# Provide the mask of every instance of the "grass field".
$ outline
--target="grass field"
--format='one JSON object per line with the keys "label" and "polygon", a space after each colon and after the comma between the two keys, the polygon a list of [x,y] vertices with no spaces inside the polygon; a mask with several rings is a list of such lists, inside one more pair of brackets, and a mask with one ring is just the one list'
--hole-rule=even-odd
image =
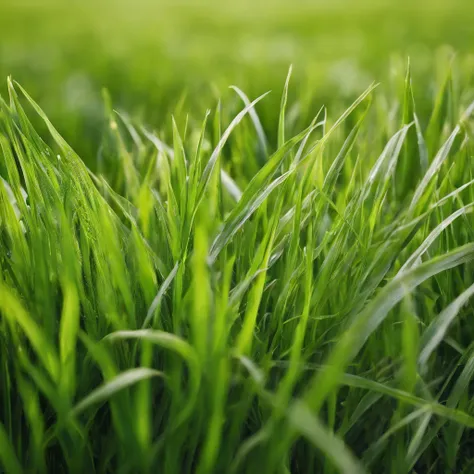
{"label": "grass field", "polygon": [[199,5],[188,2],[40,2],[4,0],[0,7],[0,68],[3,78],[0,109],[0,473],[276,473],[474,473],[474,299],[474,67],[472,23],[474,8],[464,1],[372,2],[247,2],[231,5],[209,0]]}

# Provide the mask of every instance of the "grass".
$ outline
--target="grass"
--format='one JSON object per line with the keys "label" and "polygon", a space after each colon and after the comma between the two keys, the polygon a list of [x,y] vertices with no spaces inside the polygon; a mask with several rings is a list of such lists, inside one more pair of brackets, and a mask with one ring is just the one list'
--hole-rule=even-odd
{"label": "grass", "polygon": [[[228,121],[219,102],[199,120],[190,116],[180,125],[173,119],[169,143],[146,126],[111,110],[97,172],[92,174],[25,90],[9,79],[9,99],[1,103],[0,263],[1,359],[1,394],[0,459],[6,472],[286,472],[471,472],[473,347],[472,310],[474,242],[471,221],[474,199],[469,88],[459,90],[460,79],[450,70],[425,124],[417,117],[409,68],[400,81],[400,96],[388,96],[374,84],[337,117],[324,108],[303,129],[295,132],[289,106],[290,73],[283,88],[275,141],[268,140],[257,113],[266,96],[251,101],[239,88],[234,89],[242,110]],[[32,124],[35,115],[43,121],[50,135],[41,137]]]}
{"label": "grass", "polygon": [[[177,104],[182,103],[182,111],[201,116],[220,97],[226,106],[235,99],[226,89],[235,83],[253,98],[269,90],[276,91],[259,106],[259,115],[270,139],[276,139],[274,121],[278,114],[279,94],[288,66],[294,64],[290,103],[300,102],[303,127],[324,103],[337,114],[373,81],[387,81],[393,70],[404,69],[407,57],[412,58],[412,73],[417,87],[417,105],[421,109],[426,102],[431,106],[433,85],[444,79],[446,67],[445,54],[436,54],[437,49],[449,46],[462,56],[472,53],[472,22],[473,8],[469,0],[343,0],[325,1],[243,0],[239,2],[174,0],[89,0],[66,2],[59,0],[2,0],[0,8],[0,86],[6,95],[4,79],[11,74],[40,103],[51,119],[89,167],[93,169],[102,131],[102,107],[101,88],[105,86],[110,92],[114,105],[158,129],[169,128],[169,115],[177,113]],[[472,57],[463,68],[465,75],[472,69]]]}
{"label": "grass", "polygon": [[[404,52],[386,62],[390,38],[377,44],[367,32],[368,50],[356,58],[365,68],[336,63],[336,47],[318,49],[320,64],[310,58],[312,49],[339,18],[347,32],[329,38],[349,48],[358,35],[350,13],[310,6],[285,17],[275,9],[265,23],[266,9],[257,7],[247,40],[269,52],[280,28],[301,32],[286,81],[287,56],[272,61],[259,48],[246,63],[234,56],[246,8],[232,7],[236,24],[215,4],[213,18],[202,19],[198,8],[165,28],[167,15],[156,23],[143,5],[127,18],[121,5],[97,24],[71,16],[60,22],[62,9],[49,9],[44,33],[38,25],[37,42],[62,53],[36,57],[31,46],[36,9],[7,1],[0,9],[5,49],[25,53],[26,60],[15,63],[16,54],[0,55],[0,70],[21,80],[7,79],[0,108],[0,473],[276,473],[473,473],[474,279],[474,160],[474,92],[472,57],[461,52],[467,38],[460,0],[449,9],[440,1],[426,10],[425,24],[402,41],[432,45],[438,37],[435,18],[461,53],[455,59],[446,47],[433,55],[421,47],[408,64]],[[193,24],[201,45],[208,29],[222,31],[223,44],[207,44],[196,57],[176,60],[176,52],[165,53],[149,39],[158,23],[162,39]],[[389,32],[399,16],[416,25],[426,6],[391,7],[393,16],[368,4],[358,14],[366,32],[383,22]],[[154,78],[150,60],[155,55],[165,74]],[[24,31],[13,26],[16,17],[25,18]],[[121,49],[120,32],[130,43],[130,50]],[[241,86],[223,90],[233,76]],[[308,26],[318,17],[318,36]],[[266,40],[253,42],[260,27]],[[370,85],[372,76],[383,80]]]}

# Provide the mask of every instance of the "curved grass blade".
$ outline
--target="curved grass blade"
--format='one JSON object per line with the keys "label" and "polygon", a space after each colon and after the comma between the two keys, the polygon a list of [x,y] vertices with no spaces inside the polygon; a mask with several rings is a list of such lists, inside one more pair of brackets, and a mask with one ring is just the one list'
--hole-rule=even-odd
{"label": "curved grass blade", "polygon": [[412,291],[420,284],[436,274],[474,259],[474,244],[468,244],[442,256],[433,259],[399,276],[386,285],[372,302],[358,315],[354,319],[352,323],[342,335],[327,359],[327,365],[315,377],[306,394],[305,399],[315,411],[319,410],[327,396],[338,384],[345,368],[359,352],[370,336],[382,323],[390,310],[408,293]]}
{"label": "curved grass blade", "polygon": [[145,319],[142,325],[142,329],[145,329],[150,323],[152,319],[155,312],[160,305],[162,300],[168,289],[172,283],[177,273],[179,266],[179,262],[177,262],[165,280],[162,284],[157,294],[153,300],[148,311]]}
{"label": "curved grass blade", "polygon": [[[260,146],[264,155],[267,156],[268,152],[268,141],[257,113],[254,108],[250,108],[249,115],[254,125],[260,144]],[[246,94],[239,88],[235,86],[229,86],[237,93],[244,103],[245,106],[250,106],[251,102]]]}
{"label": "curved grass blade", "polygon": [[469,106],[464,113],[459,124],[455,127],[453,131],[436,155],[431,164],[417,188],[410,204],[409,210],[413,211],[426,191],[427,188],[431,181],[446,159],[452,147],[457,136],[461,130],[461,126],[470,116],[474,111],[474,102],[469,105]]}
{"label": "curved grass blade", "polygon": [[421,257],[428,249],[442,232],[450,225],[459,217],[467,214],[473,211],[474,207],[474,203],[472,203],[463,207],[452,214],[438,225],[433,230],[413,254],[409,257],[405,263],[399,271],[400,275],[409,268],[412,268]]}
{"label": "curved grass blade", "polygon": [[245,190],[241,199],[229,215],[224,223],[223,227],[214,240],[211,246],[209,254],[209,262],[212,264],[222,250],[243,225],[265,200],[271,192],[286,180],[289,176],[295,172],[296,168],[294,168],[275,179],[272,183],[265,187],[264,186],[267,181],[277,170],[289,150],[300,141],[304,140],[305,136],[309,135],[317,125],[314,125],[291,139],[274,154],[265,165],[250,182]]}
{"label": "curved grass blade", "polygon": [[146,367],[141,367],[124,371],[93,391],[76,405],[71,411],[71,416],[76,416],[90,407],[108,400],[114,395],[128,387],[136,384],[141,381],[154,377],[163,376],[162,372],[157,371]]}
{"label": "curved grass blade", "polygon": [[364,459],[365,463],[369,465],[373,463],[380,454],[391,436],[401,429],[415,421],[420,418],[430,413],[429,406],[425,406],[412,412],[399,421],[384,433],[378,440],[378,441],[371,445],[364,454]]}
{"label": "curved grass blade", "polygon": [[418,363],[421,368],[425,367],[430,356],[443,339],[449,327],[456,317],[462,308],[474,294],[474,285],[472,285],[462,293],[433,320],[422,336],[421,343],[421,350],[418,359]]}
{"label": "curved grass blade", "polygon": [[114,341],[131,339],[147,341],[154,344],[174,352],[185,360],[189,368],[189,398],[187,403],[183,408],[179,416],[174,422],[174,428],[176,428],[185,422],[191,415],[196,403],[201,381],[201,369],[198,357],[195,350],[184,340],[173,334],[156,330],[145,330],[125,331],[119,331],[109,334],[105,339],[110,341]]}
{"label": "curved grass blade", "polygon": [[463,411],[450,407],[444,405],[440,403],[424,399],[402,390],[390,386],[386,384],[351,374],[343,374],[341,378],[341,383],[350,387],[359,388],[386,395],[399,401],[405,404],[420,408],[424,408],[428,410],[433,414],[455,422],[470,428],[474,428],[474,417]]}
{"label": "curved grass blade", "polygon": [[249,111],[260,101],[271,92],[267,92],[260,96],[243,109],[232,121],[223,134],[218,144],[214,150],[202,174],[198,189],[198,192],[196,198],[195,208],[197,208],[202,200],[202,199],[211,179],[212,174],[217,162],[219,156],[232,131],[240,122]]}

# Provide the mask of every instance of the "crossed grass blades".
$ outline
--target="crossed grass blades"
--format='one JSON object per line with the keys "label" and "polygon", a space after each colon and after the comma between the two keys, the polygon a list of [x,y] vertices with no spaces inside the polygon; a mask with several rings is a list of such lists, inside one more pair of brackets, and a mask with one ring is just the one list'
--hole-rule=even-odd
{"label": "crossed grass blades", "polygon": [[[0,460],[4,472],[232,473],[385,472],[472,472],[474,329],[470,299],[474,291],[474,234],[470,218],[474,207],[472,126],[469,83],[462,90],[449,70],[425,124],[416,114],[409,68],[401,83],[402,96],[389,96],[371,86],[338,117],[323,107],[307,128],[291,137],[288,108],[289,73],[275,121],[278,143],[270,143],[258,117],[258,99],[250,101],[241,89],[234,88],[243,109],[230,121],[219,104],[201,119],[172,120],[172,136],[167,139],[111,109],[109,97],[104,96],[109,116],[96,173],[91,172],[51,124],[38,105],[18,84],[8,81],[9,100],[0,102],[0,268]],[[50,135],[44,142],[29,119],[42,118]]]}

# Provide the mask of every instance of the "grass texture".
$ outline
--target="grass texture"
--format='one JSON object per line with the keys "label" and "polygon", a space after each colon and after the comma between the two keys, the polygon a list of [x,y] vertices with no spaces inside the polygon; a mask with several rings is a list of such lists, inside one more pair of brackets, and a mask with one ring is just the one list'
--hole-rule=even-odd
{"label": "grass texture", "polygon": [[[0,109],[0,463],[5,473],[261,473],[474,472],[473,346],[474,240],[473,81],[462,62],[445,68],[434,94],[426,94],[419,107],[412,88],[410,67],[392,77],[391,87],[371,85],[353,102],[334,100],[312,112],[304,94],[292,92],[291,68],[282,92],[250,98],[235,86],[227,102],[210,101],[207,113],[187,113],[179,102],[164,128],[157,129],[114,109],[104,90],[107,121],[95,163],[88,168],[26,91],[11,79]],[[267,109],[264,121],[258,111],[274,96],[280,104]],[[432,84],[426,78],[413,85],[422,91]]]}

